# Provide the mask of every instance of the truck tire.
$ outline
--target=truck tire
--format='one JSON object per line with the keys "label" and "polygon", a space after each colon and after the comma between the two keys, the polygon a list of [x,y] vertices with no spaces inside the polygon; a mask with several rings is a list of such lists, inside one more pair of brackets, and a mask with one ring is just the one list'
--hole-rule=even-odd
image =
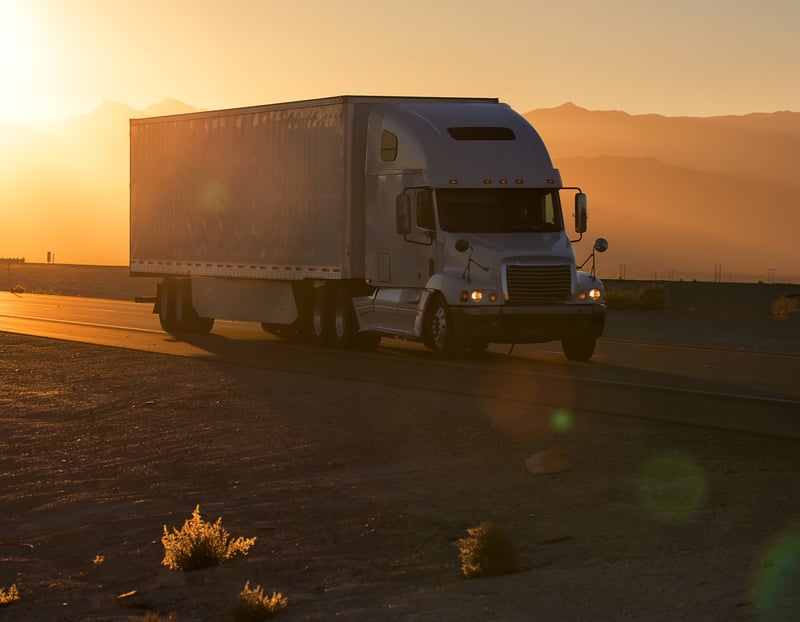
{"label": "truck tire", "polygon": [[192,304],[191,283],[190,279],[164,279],[157,292],[159,313],[159,319],[163,330],[171,334],[208,334],[213,327],[214,319],[200,317],[196,312]]}
{"label": "truck tire", "polygon": [[447,303],[439,295],[433,297],[425,314],[423,333],[423,340],[425,344],[436,355],[443,358],[453,357],[463,353],[463,346],[453,331],[453,325]]}
{"label": "truck tire", "polygon": [[350,350],[358,348],[359,344],[359,338],[358,323],[353,306],[352,299],[347,289],[341,287],[337,292],[335,298],[333,317],[333,340],[337,348],[342,349]]}
{"label": "truck tire", "polygon": [[568,360],[579,362],[588,362],[591,358],[594,352],[596,344],[596,339],[588,337],[580,337],[578,338],[570,338],[561,340],[562,348],[564,354]]}
{"label": "truck tire", "polygon": [[177,332],[177,324],[175,316],[175,288],[171,279],[164,279],[163,282],[157,285],[157,305],[159,320],[162,330],[170,334]]}
{"label": "truck tire", "polygon": [[334,328],[334,310],[333,312],[334,302],[330,288],[324,286],[315,288],[311,312],[311,333],[313,345],[328,347],[333,344]]}

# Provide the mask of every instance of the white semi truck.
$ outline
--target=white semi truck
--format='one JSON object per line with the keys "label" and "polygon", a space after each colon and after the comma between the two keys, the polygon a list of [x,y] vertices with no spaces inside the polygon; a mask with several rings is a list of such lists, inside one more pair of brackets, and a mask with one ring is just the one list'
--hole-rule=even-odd
{"label": "white semi truck", "polygon": [[383,335],[419,341],[443,357],[486,348],[491,343],[519,344],[559,340],[568,359],[589,360],[605,323],[604,286],[594,273],[594,252],[606,250],[605,239],[595,241],[590,272],[579,270],[562,215],[562,193],[574,201],[575,231],[582,237],[587,221],[586,198],[579,188],[565,188],[537,131],[522,117],[497,99],[342,96],[315,100],[130,120],[130,273],[135,276],[162,276],[153,305],[164,331],[176,334],[209,332],[216,318],[260,322],[266,331],[342,348],[374,347]]}

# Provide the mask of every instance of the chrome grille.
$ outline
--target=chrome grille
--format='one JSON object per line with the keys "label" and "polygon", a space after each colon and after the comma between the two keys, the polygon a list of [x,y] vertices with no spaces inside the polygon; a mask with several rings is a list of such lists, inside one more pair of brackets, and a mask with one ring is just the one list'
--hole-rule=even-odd
{"label": "chrome grille", "polygon": [[571,271],[569,265],[536,266],[520,265],[506,265],[506,289],[508,296],[508,303],[516,305],[528,305],[558,303],[567,300],[571,297]]}

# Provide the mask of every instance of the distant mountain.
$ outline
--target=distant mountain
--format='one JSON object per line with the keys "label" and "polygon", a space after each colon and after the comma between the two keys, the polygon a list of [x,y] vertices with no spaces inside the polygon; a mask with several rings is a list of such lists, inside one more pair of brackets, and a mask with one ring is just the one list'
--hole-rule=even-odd
{"label": "distant mountain", "polygon": [[[533,110],[524,115],[542,135],[566,185],[580,185],[589,196],[590,230],[575,252],[582,259],[589,251],[591,240],[602,235],[610,240],[609,251],[597,259],[602,277],[714,279],[715,266],[721,265],[723,280],[789,280],[800,284],[800,264],[796,256],[796,237],[800,224],[800,113],[784,112],[702,118],[628,114],[620,111],[589,111],[570,103],[556,108]],[[118,102],[104,102],[92,112],[60,122],[22,127],[0,122],[0,257],[25,256],[28,261],[44,261],[49,250],[59,263],[127,264],[128,256],[129,119],[191,112],[197,109],[182,102],[169,99],[139,111]]]}
{"label": "distant mountain", "polygon": [[542,135],[566,185],[580,185],[590,198],[590,237],[607,236],[611,248],[601,259],[601,275],[634,278],[668,277],[704,280],[713,280],[717,264],[722,266],[722,280],[789,280],[800,283],[800,266],[793,248],[800,223],[800,113],[786,112],[703,118],[648,115],[635,116],[616,111],[589,111],[568,103],[557,108],[532,111],[524,115]]}

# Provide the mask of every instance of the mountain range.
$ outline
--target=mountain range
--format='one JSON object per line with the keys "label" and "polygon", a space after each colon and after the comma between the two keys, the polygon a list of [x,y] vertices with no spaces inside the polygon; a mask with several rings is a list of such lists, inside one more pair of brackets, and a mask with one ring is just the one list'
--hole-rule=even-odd
{"label": "mountain range", "polygon": [[[619,111],[590,111],[570,103],[554,108],[533,110],[524,114],[544,139],[566,186],[580,186],[589,197],[589,232],[575,250],[580,261],[589,253],[593,238],[608,238],[609,251],[598,258],[598,272],[603,278],[800,282],[800,267],[793,251],[800,218],[800,112],[757,113],[741,116],[695,117],[632,115]],[[26,261],[45,261],[49,250],[59,263],[124,265],[128,259],[128,119],[189,112],[197,109],[176,100],[167,100],[141,111],[119,103],[105,102],[90,114],[32,127],[0,123],[0,257],[26,257]]]}

